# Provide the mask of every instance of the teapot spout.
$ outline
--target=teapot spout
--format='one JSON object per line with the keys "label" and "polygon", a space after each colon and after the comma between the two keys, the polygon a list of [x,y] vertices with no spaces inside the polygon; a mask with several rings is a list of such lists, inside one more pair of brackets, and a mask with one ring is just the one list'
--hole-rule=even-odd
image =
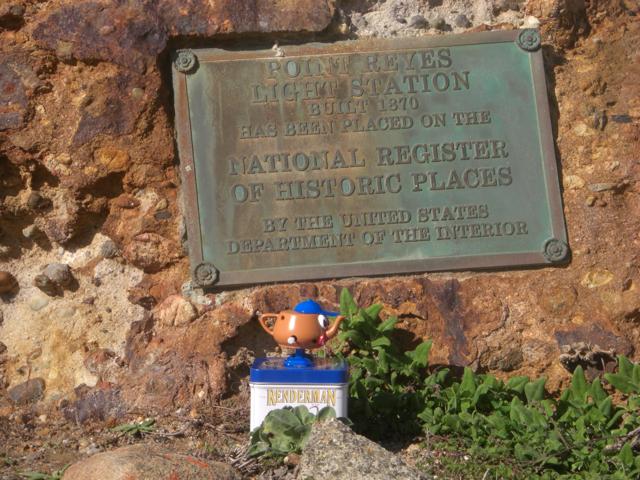
{"label": "teapot spout", "polygon": [[345,318],[344,316],[340,315],[338,316],[337,316],[332,324],[327,330],[325,334],[328,340],[332,338],[338,333],[338,329],[340,324]]}

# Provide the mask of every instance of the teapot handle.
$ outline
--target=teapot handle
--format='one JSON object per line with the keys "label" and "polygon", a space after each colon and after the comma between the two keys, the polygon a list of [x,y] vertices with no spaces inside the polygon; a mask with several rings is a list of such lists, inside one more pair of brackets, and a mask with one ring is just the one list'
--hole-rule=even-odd
{"label": "teapot handle", "polygon": [[269,313],[265,313],[260,316],[259,319],[260,324],[263,328],[269,335],[273,335],[273,330],[270,330],[266,322],[266,320],[270,318],[277,319],[277,314]]}

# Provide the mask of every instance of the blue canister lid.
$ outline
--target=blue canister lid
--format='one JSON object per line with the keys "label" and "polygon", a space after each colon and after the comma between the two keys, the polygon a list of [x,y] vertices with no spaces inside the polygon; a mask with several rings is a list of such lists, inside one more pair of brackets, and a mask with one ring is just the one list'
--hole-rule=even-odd
{"label": "blue canister lid", "polygon": [[348,382],[348,364],[343,361],[327,358],[314,358],[314,365],[307,367],[288,367],[284,365],[285,357],[272,357],[268,358],[257,358],[254,362],[250,370],[250,382],[262,383],[289,384],[342,384]]}

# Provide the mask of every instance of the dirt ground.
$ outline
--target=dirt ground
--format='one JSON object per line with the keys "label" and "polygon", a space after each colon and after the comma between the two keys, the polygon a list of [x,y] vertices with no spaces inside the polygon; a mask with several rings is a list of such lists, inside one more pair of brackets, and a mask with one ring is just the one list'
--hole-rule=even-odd
{"label": "dirt ground", "polygon": [[[51,474],[70,464],[97,453],[136,443],[157,443],[173,451],[183,452],[202,458],[232,463],[242,452],[248,441],[248,404],[236,399],[214,407],[205,412],[184,412],[178,411],[171,415],[152,417],[146,417],[134,411],[124,419],[78,425],[68,421],[57,415],[47,415],[31,410],[16,411],[8,416],[0,416],[0,480],[12,480],[23,479],[30,471]],[[119,425],[141,421],[153,417],[153,431],[145,434],[127,433],[114,430]],[[247,465],[242,470],[250,478],[257,469]]]}

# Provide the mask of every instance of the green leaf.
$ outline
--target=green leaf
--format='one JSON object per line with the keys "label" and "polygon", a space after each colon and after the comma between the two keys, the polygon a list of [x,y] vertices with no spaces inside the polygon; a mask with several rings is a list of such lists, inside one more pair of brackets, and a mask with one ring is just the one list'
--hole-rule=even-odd
{"label": "green leaf", "polygon": [[391,342],[389,338],[385,337],[379,337],[370,343],[372,347],[390,346]]}
{"label": "green leaf", "polygon": [[381,333],[386,333],[392,331],[395,327],[396,323],[398,322],[398,318],[396,317],[391,317],[386,320],[382,322],[378,325],[377,330]]}
{"label": "green leaf", "polygon": [[593,399],[596,403],[608,398],[607,394],[602,387],[600,381],[597,377],[592,383],[590,390],[590,394]]}
{"label": "green leaf", "polygon": [[586,401],[589,391],[589,387],[585,377],[584,372],[581,366],[577,366],[573,374],[570,389],[574,397],[584,403]]}
{"label": "green leaf", "polygon": [[609,420],[605,428],[609,430],[618,424],[619,420],[621,419],[624,414],[624,410],[620,410],[616,411],[612,418]]}
{"label": "green leaf", "polygon": [[632,378],[633,374],[634,367],[633,363],[628,360],[625,355],[618,355],[618,373],[630,379]]}
{"label": "green leaf", "polygon": [[637,364],[633,366],[632,381],[634,383],[636,390],[637,393],[640,393],[640,364]]}
{"label": "green leaf", "polygon": [[622,448],[619,453],[618,456],[625,468],[629,469],[634,467],[634,456],[633,451],[631,446],[631,442],[627,442]]}
{"label": "green leaf", "polygon": [[597,401],[597,405],[598,409],[603,415],[604,417],[608,419],[611,417],[613,410],[613,405],[611,397],[605,397],[604,399]]}
{"label": "green leaf", "polygon": [[382,309],[383,308],[381,304],[375,304],[370,306],[365,309],[364,310],[367,316],[372,319],[377,319]]}
{"label": "green leaf", "polygon": [[248,450],[248,457],[256,457],[261,456],[268,452],[270,447],[266,441],[255,441],[257,442],[252,442]]}
{"label": "green leaf", "polygon": [[323,408],[318,412],[317,417],[316,417],[318,422],[325,421],[331,419],[336,418],[336,413],[335,411],[332,407],[328,406]]}
{"label": "green leaf", "polygon": [[383,373],[388,373],[390,369],[389,361],[389,357],[385,352],[384,350],[379,349],[378,354],[378,370]]}
{"label": "green leaf", "polygon": [[430,352],[432,345],[432,341],[428,340],[430,341],[425,341],[420,344],[412,351],[405,352],[406,354],[411,360],[411,365],[423,368],[427,368],[428,364]]}
{"label": "green leaf", "polygon": [[635,388],[634,384],[630,381],[628,377],[620,373],[614,374],[607,373],[604,376],[607,381],[616,389],[623,393],[628,394],[634,392]]}
{"label": "green leaf", "polygon": [[263,423],[263,431],[268,434],[271,433],[276,436],[280,436],[295,428],[296,427],[302,424],[290,407],[283,407],[285,408],[270,411],[266,416]]}
{"label": "green leaf", "polygon": [[50,480],[50,475],[39,472],[25,472],[20,474],[20,475],[29,480]]}
{"label": "green leaf", "polygon": [[465,367],[462,379],[460,386],[460,393],[469,395],[469,396],[473,395],[476,389],[475,377],[473,371],[469,367]]}
{"label": "green leaf", "polygon": [[378,365],[377,361],[371,358],[363,358],[361,361],[366,370],[371,374],[373,374],[377,373],[378,369]]}
{"label": "green leaf", "polygon": [[544,397],[545,390],[544,388],[546,379],[543,377],[535,381],[527,383],[524,387],[524,391],[527,401],[527,403],[531,404],[535,401],[541,401]]}
{"label": "green leaf", "polygon": [[347,330],[339,333],[338,338],[342,341],[348,340],[354,345],[358,348],[363,348],[366,346],[366,342],[363,336],[359,331],[355,330]]}
{"label": "green leaf", "polygon": [[310,424],[314,422],[316,418],[314,414],[309,411],[307,407],[303,405],[300,405],[295,407],[293,411],[296,416],[299,420],[301,424]]}
{"label": "green leaf", "polygon": [[525,376],[515,376],[508,380],[506,385],[508,389],[516,391],[518,393],[523,393],[525,387],[529,381],[529,378]]}
{"label": "green leaf", "polygon": [[358,307],[348,289],[343,288],[341,292],[340,299],[340,310],[342,315],[348,316],[352,316],[358,311]]}

